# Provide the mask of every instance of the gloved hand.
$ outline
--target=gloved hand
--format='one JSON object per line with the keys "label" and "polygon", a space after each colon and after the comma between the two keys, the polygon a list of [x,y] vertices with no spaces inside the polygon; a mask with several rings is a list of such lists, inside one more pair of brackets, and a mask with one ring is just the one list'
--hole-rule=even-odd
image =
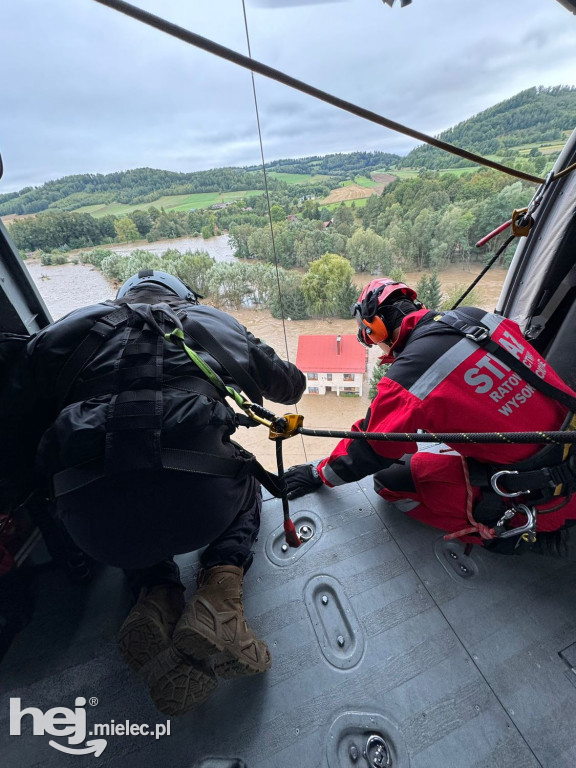
{"label": "gloved hand", "polygon": [[290,468],[286,472],[284,476],[286,482],[288,493],[287,492],[288,499],[294,499],[315,491],[324,484],[315,466],[311,464],[300,464]]}

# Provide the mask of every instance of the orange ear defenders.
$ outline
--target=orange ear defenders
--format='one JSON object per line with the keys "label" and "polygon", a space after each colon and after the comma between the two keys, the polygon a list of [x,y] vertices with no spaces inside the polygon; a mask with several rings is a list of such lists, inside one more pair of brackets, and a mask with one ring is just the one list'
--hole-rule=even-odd
{"label": "orange ear defenders", "polygon": [[360,342],[366,346],[370,346],[386,341],[389,337],[389,331],[382,317],[376,314],[365,317],[362,316],[362,303],[358,302],[354,308],[354,312],[359,328],[357,337]]}
{"label": "orange ear defenders", "polygon": [[358,314],[359,328],[358,337],[361,342],[368,346],[384,342],[388,339],[389,333],[386,325],[381,317],[377,315],[370,319],[362,318]]}

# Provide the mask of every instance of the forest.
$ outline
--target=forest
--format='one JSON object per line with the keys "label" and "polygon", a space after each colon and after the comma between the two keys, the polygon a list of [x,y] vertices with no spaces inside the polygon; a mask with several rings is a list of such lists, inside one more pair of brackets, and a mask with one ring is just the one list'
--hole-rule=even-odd
{"label": "forest", "polygon": [[[495,155],[521,169],[521,164],[513,161],[519,159],[513,148],[533,143],[538,144],[561,142],[566,131],[572,131],[576,123],[576,86],[558,86],[554,87],[538,87],[527,89],[440,134],[438,138],[468,150],[487,155]],[[448,167],[446,153],[434,147],[422,145],[409,152],[399,163],[399,167],[416,167],[430,169],[440,169]],[[472,165],[471,161],[451,159],[449,167],[464,167]]]}

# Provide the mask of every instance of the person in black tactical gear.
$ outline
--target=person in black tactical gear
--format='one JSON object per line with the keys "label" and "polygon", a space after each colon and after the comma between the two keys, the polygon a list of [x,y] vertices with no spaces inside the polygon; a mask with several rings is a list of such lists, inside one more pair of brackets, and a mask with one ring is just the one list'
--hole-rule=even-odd
{"label": "person in black tactical gear", "polygon": [[[303,374],[226,313],[198,303],[198,295],[177,278],[162,272],[146,270],[135,275],[121,287],[115,300],[76,310],[37,334],[23,350],[0,394],[0,440],[11,449],[6,459],[12,478],[23,488],[39,480],[51,482],[58,515],[77,544],[95,560],[125,569],[137,600],[119,632],[119,647],[126,662],[142,675],[159,710],[171,715],[181,714],[205,700],[216,687],[216,675],[227,678],[266,671],[271,663],[270,651],[245,622],[242,601],[242,579],[252,560],[252,548],[259,530],[261,498],[259,479],[267,474],[254,458],[230,439],[239,421],[217,385],[166,335],[179,328],[186,344],[230,387],[243,390],[254,403],[265,397],[283,404],[297,403],[306,387]],[[203,548],[197,591],[186,606],[174,556]],[[220,654],[213,669],[209,658]]]}

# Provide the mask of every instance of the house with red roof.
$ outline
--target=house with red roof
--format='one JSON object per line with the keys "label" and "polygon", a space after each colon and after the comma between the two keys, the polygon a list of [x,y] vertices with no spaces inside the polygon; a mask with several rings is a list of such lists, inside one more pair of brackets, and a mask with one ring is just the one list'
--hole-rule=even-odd
{"label": "house with red roof", "polygon": [[351,334],[340,335],[303,335],[299,336],[296,365],[305,375],[307,379],[306,393],[324,395],[334,391],[338,396],[343,393],[361,396],[363,389],[363,380],[367,365],[367,350],[357,340],[356,336]]}

